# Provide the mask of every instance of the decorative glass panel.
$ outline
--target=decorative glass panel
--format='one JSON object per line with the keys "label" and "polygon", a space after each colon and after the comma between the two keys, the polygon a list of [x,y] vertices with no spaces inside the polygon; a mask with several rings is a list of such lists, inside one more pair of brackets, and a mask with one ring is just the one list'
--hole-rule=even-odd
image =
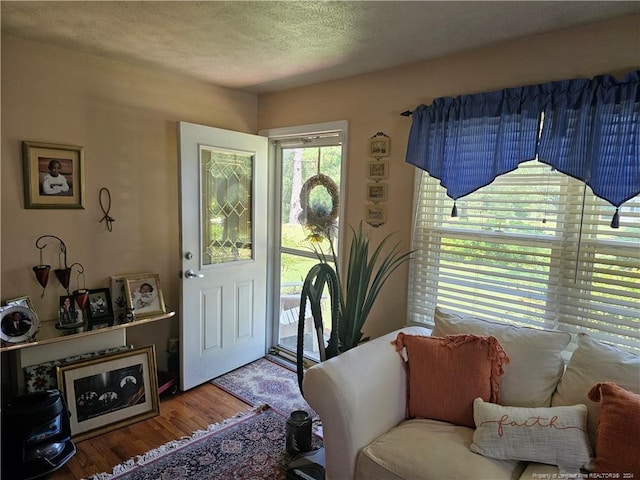
{"label": "decorative glass panel", "polygon": [[203,265],[216,264],[251,259],[253,255],[252,248],[252,181],[254,156],[250,154],[201,147],[202,207],[202,257]]}

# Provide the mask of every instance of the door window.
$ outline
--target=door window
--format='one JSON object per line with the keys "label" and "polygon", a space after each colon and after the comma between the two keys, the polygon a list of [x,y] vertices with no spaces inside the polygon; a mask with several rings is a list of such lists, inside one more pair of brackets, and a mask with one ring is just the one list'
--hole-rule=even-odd
{"label": "door window", "polygon": [[209,265],[251,259],[252,255],[252,194],[253,156],[249,154],[215,149],[208,147],[201,147],[202,191],[201,202],[203,239],[201,256],[203,265]]}

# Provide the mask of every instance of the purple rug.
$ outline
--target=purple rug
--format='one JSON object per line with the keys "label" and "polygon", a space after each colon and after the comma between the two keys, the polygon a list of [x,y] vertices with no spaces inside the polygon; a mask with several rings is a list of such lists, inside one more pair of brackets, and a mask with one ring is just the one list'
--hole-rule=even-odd
{"label": "purple rug", "polygon": [[318,416],[305,401],[300,392],[297,380],[297,374],[291,370],[265,358],[261,358],[251,363],[212,380],[213,384],[245,402],[253,406],[267,404],[287,417],[293,410],[306,410],[315,421]]}
{"label": "purple rug", "polygon": [[[206,431],[195,432],[191,438],[185,438],[171,442],[115,467],[112,473],[100,473],[92,476],[90,480],[197,480],[201,479],[214,480],[286,480],[286,467],[293,458],[286,450],[286,417],[265,405],[255,409],[251,412],[208,427]],[[312,438],[314,450],[322,446],[322,440],[314,434]]]}

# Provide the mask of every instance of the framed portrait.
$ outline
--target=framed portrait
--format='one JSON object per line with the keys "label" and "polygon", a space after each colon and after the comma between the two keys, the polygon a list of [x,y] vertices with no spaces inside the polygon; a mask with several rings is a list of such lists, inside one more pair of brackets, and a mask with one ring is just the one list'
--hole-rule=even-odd
{"label": "framed portrait", "polygon": [[40,325],[38,317],[35,311],[27,307],[18,305],[4,307],[1,312],[0,329],[0,337],[2,345],[33,341]]}
{"label": "framed portrait", "polygon": [[387,200],[388,185],[383,182],[372,182],[366,184],[367,192],[367,200],[374,203],[382,202]]}
{"label": "framed portrait", "polygon": [[10,299],[5,302],[7,306],[22,306],[30,309],[35,311],[35,308],[34,308],[30,298],[28,296],[25,296],[21,297]]}
{"label": "framed portrait", "polygon": [[390,140],[388,136],[380,132],[378,132],[375,136],[371,137],[369,144],[369,156],[377,158],[386,157],[390,156]]}
{"label": "framed portrait", "polygon": [[156,273],[142,273],[140,274],[128,275],[124,277],[125,290],[128,308],[132,309],[136,318],[142,318],[159,314],[165,313],[166,309],[160,284],[159,275]]}
{"label": "framed portrait", "polygon": [[66,327],[75,326],[84,322],[81,310],[77,308],[75,301],[73,296],[68,295],[59,297],[59,327]]}
{"label": "framed portrait", "polygon": [[114,316],[111,300],[110,290],[106,288],[89,290],[88,297],[87,320],[89,325],[104,323],[113,324]]}
{"label": "framed portrait", "polygon": [[389,174],[389,164],[387,160],[377,160],[373,161],[368,161],[368,177],[373,180],[387,179]]}
{"label": "framed portrait", "polygon": [[80,146],[64,145],[22,141],[24,180],[24,186],[25,208],[30,209],[42,208],[59,209],[84,209],[84,148]]}
{"label": "framed portrait", "polygon": [[386,223],[387,219],[387,215],[386,206],[377,204],[367,204],[365,212],[365,221],[371,225],[378,226]]}
{"label": "framed portrait", "polygon": [[65,397],[70,415],[71,432],[73,441],[79,441],[155,416],[159,415],[159,398],[157,382],[157,369],[155,347],[152,345],[144,347],[94,358],[57,367],[57,375],[58,387]]}

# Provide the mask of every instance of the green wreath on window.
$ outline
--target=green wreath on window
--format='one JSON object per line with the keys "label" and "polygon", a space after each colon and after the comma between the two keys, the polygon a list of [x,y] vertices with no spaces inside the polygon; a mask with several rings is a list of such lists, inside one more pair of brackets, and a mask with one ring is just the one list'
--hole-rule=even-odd
{"label": "green wreath on window", "polygon": [[[303,185],[300,194],[300,202],[302,210],[298,218],[301,224],[310,230],[313,237],[329,237],[337,219],[339,211],[339,194],[337,185],[331,178],[323,174],[318,174],[309,178]],[[331,200],[331,208],[319,202],[310,203],[310,195],[312,190],[318,187],[324,187],[330,196]]]}

